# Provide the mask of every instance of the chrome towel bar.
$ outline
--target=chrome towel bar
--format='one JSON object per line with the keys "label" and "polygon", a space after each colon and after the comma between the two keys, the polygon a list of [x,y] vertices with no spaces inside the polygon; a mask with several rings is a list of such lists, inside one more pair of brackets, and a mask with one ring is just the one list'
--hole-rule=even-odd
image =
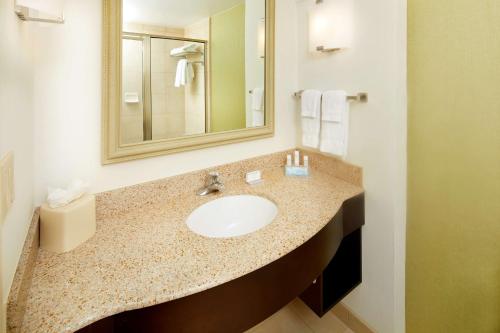
{"label": "chrome towel bar", "polygon": [[[351,95],[347,96],[347,100],[350,101],[365,103],[369,102],[368,101],[368,93],[366,93],[362,92],[364,93],[359,93],[356,95]],[[300,91],[294,93],[293,96],[299,98],[300,98],[304,90],[300,90]]]}

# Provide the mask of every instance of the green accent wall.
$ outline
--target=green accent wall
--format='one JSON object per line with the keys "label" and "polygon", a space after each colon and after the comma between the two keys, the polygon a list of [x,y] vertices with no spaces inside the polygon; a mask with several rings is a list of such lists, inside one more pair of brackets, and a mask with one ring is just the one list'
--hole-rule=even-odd
{"label": "green accent wall", "polygon": [[406,324],[408,333],[421,333],[446,332],[461,333],[500,332],[500,2],[496,0],[408,0],[408,73],[409,77],[408,200],[406,285]]}
{"label": "green accent wall", "polygon": [[243,3],[230,9],[215,15],[211,17],[210,51],[211,71],[211,132],[217,132],[246,128],[245,57],[245,4]]}

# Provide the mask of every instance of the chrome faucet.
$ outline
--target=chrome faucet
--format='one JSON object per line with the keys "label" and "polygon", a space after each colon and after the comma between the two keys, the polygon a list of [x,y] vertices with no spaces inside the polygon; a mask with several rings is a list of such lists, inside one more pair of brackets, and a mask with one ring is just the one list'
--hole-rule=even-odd
{"label": "chrome faucet", "polygon": [[205,196],[212,193],[217,192],[222,192],[224,189],[224,185],[220,179],[220,176],[218,172],[211,172],[208,174],[208,178],[207,183],[205,187],[200,189],[197,193],[197,195],[201,196]]}

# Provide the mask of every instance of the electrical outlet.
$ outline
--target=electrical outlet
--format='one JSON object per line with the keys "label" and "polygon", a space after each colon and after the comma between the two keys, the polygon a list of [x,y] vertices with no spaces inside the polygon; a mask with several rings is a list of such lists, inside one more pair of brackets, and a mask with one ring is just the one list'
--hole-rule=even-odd
{"label": "electrical outlet", "polygon": [[15,196],[14,195],[14,156],[13,152],[10,152],[0,160],[0,223],[4,223],[3,222],[14,201]]}

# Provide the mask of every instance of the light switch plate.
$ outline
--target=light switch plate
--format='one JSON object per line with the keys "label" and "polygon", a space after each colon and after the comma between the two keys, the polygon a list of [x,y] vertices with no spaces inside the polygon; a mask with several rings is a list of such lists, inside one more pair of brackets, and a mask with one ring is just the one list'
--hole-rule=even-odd
{"label": "light switch plate", "polygon": [[8,152],[0,161],[0,223],[4,222],[5,218],[13,203],[15,198],[14,187],[14,156],[13,152]]}

